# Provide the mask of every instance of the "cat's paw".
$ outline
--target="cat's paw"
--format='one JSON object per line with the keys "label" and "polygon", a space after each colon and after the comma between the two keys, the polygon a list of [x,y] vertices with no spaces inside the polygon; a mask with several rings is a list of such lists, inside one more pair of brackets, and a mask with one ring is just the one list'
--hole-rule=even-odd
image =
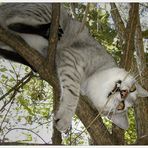
{"label": "cat's paw", "polygon": [[72,113],[65,109],[59,109],[59,110],[55,116],[54,120],[55,118],[55,124],[57,129],[62,132],[66,132],[70,126],[72,119]]}

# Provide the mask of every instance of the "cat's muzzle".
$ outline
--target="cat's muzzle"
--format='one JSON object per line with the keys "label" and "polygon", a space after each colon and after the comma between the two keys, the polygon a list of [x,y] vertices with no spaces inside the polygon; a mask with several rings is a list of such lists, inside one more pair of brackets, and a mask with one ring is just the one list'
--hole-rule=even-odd
{"label": "cat's muzzle", "polygon": [[129,91],[127,90],[120,90],[120,94],[122,99],[126,99],[126,98],[128,95]]}

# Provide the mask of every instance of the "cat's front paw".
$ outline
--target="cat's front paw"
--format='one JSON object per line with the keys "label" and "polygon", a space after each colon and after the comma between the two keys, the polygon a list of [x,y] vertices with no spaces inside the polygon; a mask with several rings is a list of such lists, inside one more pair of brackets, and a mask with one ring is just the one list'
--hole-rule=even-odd
{"label": "cat's front paw", "polygon": [[66,132],[70,126],[72,119],[72,113],[65,109],[59,109],[59,110],[55,116],[55,121],[56,127],[59,131],[64,132]]}

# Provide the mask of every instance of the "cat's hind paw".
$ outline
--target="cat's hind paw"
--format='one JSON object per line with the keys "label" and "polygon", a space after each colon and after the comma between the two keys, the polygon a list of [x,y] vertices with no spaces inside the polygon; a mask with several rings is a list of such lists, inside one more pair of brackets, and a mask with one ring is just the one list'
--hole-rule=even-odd
{"label": "cat's hind paw", "polygon": [[59,110],[55,116],[54,121],[55,119],[55,125],[58,130],[62,132],[66,132],[69,128],[71,124],[72,119],[72,115],[68,113],[64,110],[62,112],[60,111]]}

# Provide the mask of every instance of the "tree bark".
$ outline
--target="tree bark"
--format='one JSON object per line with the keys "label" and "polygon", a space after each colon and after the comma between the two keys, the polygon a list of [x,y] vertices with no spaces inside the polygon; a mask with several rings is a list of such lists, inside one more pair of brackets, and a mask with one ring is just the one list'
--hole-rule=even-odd
{"label": "tree bark", "polygon": [[110,3],[111,9],[111,15],[113,19],[115,26],[116,30],[118,33],[120,41],[120,46],[122,47],[125,42],[125,37],[126,39],[125,34],[125,28],[124,23],[121,17],[117,7],[115,3]]}
{"label": "tree bark", "polygon": [[[54,84],[53,91],[53,108],[54,114],[55,114],[58,108],[60,99],[60,85],[58,80],[57,79],[56,66],[55,62],[56,56],[56,51],[58,39],[59,20],[60,18],[60,4],[58,3],[54,4],[52,4],[52,17],[50,31],[49,41],[48,54],[46,61],[46,64],[48,68],[54,77],[56,84]],[[55,145],[61,145],[62,141],[62,137],[60,132],[56,129],[54,119],[53,120],[53,128],[52,143]]]}
{"label": "tree bark", "polygon": [[[148,103],[148,99],[144,98],[139,98],[138,100],[137,98],[135,109],[136,124],[137,128],[137,144],[143,145],[148,144],[148,111],[148,107],[147,109]],[[148,72],[148,68],[146,66],[146,59],[144,51],[143,40],[139,16],[138,17],[138,22],[136,28],[135,46],[138,59],[137,64],[138,69],[140,77],[141,77],[141,81],[139,83],[148,90],[148,80],[146,79],[142,80],[142,77],[147,77]]]}
{"label": "tree bark", "polygon": [[[126,71],[130,71],[133,67],[134,59],[133,60],[135,48],[134,43],[135,32],[136,28],[137,20],[138,20],[137,18],[139,15],[139,4],[133,3],[131,3],[130,6],[129,14],[129,18],[127,23],[127,27],[125,28],[124,35],[123,37],[125,38],[125,42],[122,47],[123,47],[123,55],[122,55],[120,64]],[[123,136],[121,137],[120,135],[121,139],[121,143],[124,144],[124,131],[118,128],[117,127],[117,132],[119,131],[121,132]]]}
{"label": "tree bark", "polygon": [[[95,123],[92,123],[92,124],[87,130],[89,133],[93,141],[93,144],[96,145],[110,145],[114,144],[112,142],[112,138],[106,127],[104,125],[102,121],[101,117],[97,117],[99,118],[93,122]],[[77,108],[76,113],[86,128],[89,126],[91,121],[93,121],[98,114],[98,111],[96,111],[93,109],[92,108],[88,103],[86,103],[87,98],[83,97],[85,96],[80,96],[80,98],[79,103]]]}
{"label": "tree bark", "polygon": [[[114,3],[111,3],[111,13],[117,30],[120,38],[121,47],[123,48],[123,55],[120,62],[121,66],[122,67],[126,70],[129,71],[132,67],[133,69],[134,63],[133,65],[134,60],[133,60],[135,48],[135,44],[134,40],[135,36],[135,32],[138,21],[139,13],[139,4],[133,3],[134,4],[130,4],[129,17],[126,29],[120,15],[116,6]],[[114,125],[113,126],[113,135],[118,135],[118,138],[114,140],[115,144],[124,144],[124,131]],[[142,55],[141,54],[143,60],[143,53]]]}
{"label": "tree bark", "polygon": [[121,65],[124,69],[128,71],[130,70],[132,65],[133,65],[133,54],[135,49],[134,42],[135,33],[137,21],[138,20],[137,17],[139,14],[139,4],[137,3],[132,3],[130,4],[129,17],[125,33],[126,37],[125,39],[125,43],[123,47],[123,56],[121,58]]}

